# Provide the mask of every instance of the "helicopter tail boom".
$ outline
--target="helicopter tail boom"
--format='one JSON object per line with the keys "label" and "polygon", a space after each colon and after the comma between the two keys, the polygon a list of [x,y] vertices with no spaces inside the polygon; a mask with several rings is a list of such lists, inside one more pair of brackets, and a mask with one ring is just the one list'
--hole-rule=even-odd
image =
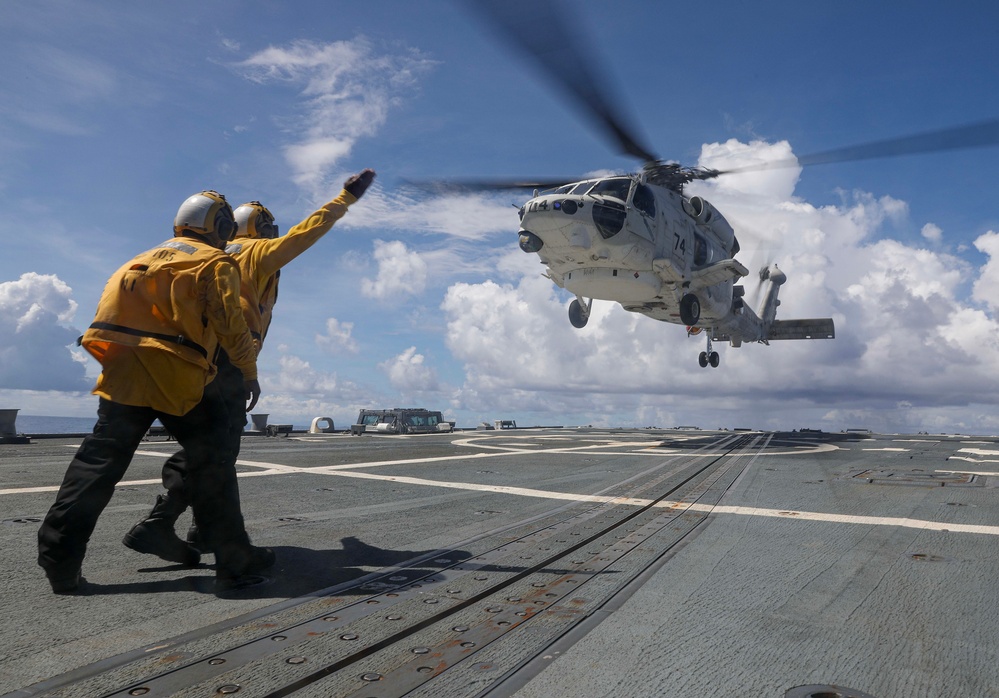
{"label": "helicopter tail boom", "polygon": [[766,343],[772,340],[811,339],[831,339],[835,337],[834,321],[830,318],[775,320],[780,302],[778,298],[780,289],[788,278],[774,263],[760,271],[760,281],[766,289],[760,306],[756,313],[746,306],[722,323],[712,328],[711,341],[728,341],[734,346],[738,346],[745,342],[757,341]]}

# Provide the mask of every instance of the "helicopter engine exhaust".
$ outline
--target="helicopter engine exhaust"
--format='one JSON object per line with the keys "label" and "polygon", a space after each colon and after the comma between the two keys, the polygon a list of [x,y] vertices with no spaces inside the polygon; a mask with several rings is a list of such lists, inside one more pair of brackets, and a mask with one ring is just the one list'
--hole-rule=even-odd
{"label": "helicopter engine exhaust", "polygon": [[694,196],[683,202],[684,209],[697,223],[710,229],[719,237],[727,249],[733,249],[732,256],[738,251],[735,241],[735,234],[733,228],[719,211],[712,204],[700,197]]}

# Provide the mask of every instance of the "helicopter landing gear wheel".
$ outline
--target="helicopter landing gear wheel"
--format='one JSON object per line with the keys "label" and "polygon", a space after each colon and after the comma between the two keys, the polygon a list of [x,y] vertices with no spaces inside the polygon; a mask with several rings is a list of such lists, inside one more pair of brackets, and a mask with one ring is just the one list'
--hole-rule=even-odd
{"label": "helicopter landing gear wheel", "polygon": [[688,326],[693,326],[697,325],[700,315],[700,305],[699,300],[695,294],[685,294],[680,301],[679,308],[681,321]]}
{"label": "helicopter landing gear wheel", "polygon": [[698,359],[699,365],[703,368],[709,365],[713,368],[718,368],[720,361],[720,356],[712,347],[712,343],[711,334],[708,333],[706,351],[700,352]]}
{"label": "helicopter landing gear wheel", "polygon": [[589,318],[592,300],[582,304],[578,298],[571,302],[568,310],[568,314],[570,322],[575,328],[580,329],[586,326]]}

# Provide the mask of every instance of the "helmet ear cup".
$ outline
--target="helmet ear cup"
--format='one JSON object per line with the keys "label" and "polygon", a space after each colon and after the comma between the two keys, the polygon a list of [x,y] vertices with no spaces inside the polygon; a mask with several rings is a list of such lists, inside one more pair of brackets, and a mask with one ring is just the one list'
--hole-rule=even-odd
{"label": "helmet ear cup", "polygon": [[228,242],[234,238],[238,228],[233,216],[232,209],[227,205],[223,205],[216,214],[214,224],[215,231],[222,240]]}
{"label": "helmet ear cup", "polygon": [[272,239],[278,237],[278,229],[271,218],[270,220],[262,211],[257,214],[255,224],[255,228],[259,237]]}

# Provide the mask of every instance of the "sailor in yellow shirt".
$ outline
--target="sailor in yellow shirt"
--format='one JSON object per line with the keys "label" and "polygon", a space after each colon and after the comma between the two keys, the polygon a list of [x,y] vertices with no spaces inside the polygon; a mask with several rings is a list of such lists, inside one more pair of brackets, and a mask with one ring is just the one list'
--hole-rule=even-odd
{"label": "sailor in yellow shirt", "polygon": [[217,578],[226,580],[254,572],[268,557],[249,544],[240,510],[231,455],[227,453],[228,415],[215,383],[217,353],[224,351],[240,374],[240,398],[255,403],[261,393],[256,372],[256,348],[241,312],[239,267],[223,249],[237,230],[231,207],[218,192],[206,191],[191,196],[182,204],[175,219],[174,237],[139,255],[118,269],[106,284],[94,320],[81,339],[81,345],[101,363],[103,369],[93,393],[99,395],[98,420],[92,433],[84,439],[67,471],[55,501],[38,531],[39,561],[56,593],[73,593],[79,588],[86,546],[98,520],[150,425],[158,419],[187,451],[190,500],[204,533],[216,552]]}
{"label": "sailor in yellow shirt", "polygon": [[[347,180],[338,196],[320,208],[280,237],[271,212],[257,201],[241,205],[234,212],[239,228],[237,236],[226,249],[238,264],[241,276],[240,301],[244,317],[258,348],[262,345],[270,325],[274,306],[277,300],[280,270],[322,238],[369,187],[375,176],[374,170],[366,169]],[[172,456],[163,467],[163,480],[167,493],[159,496],[151,512],[128,532],[123,541],[128,548],[177,562],[195,564],[199,550],[213,550],[212,543],[203,535],[201,517],[195,509],[195,523],[188,535],[190,545],[179,538],[174,529],[176,521],[192,501],[193,492],[189,485],[190,458],[184,449]],[[239,451],[241,434],[246,423],[242,400],[228,399],[231,430],[227,438],[233,468]]]}

